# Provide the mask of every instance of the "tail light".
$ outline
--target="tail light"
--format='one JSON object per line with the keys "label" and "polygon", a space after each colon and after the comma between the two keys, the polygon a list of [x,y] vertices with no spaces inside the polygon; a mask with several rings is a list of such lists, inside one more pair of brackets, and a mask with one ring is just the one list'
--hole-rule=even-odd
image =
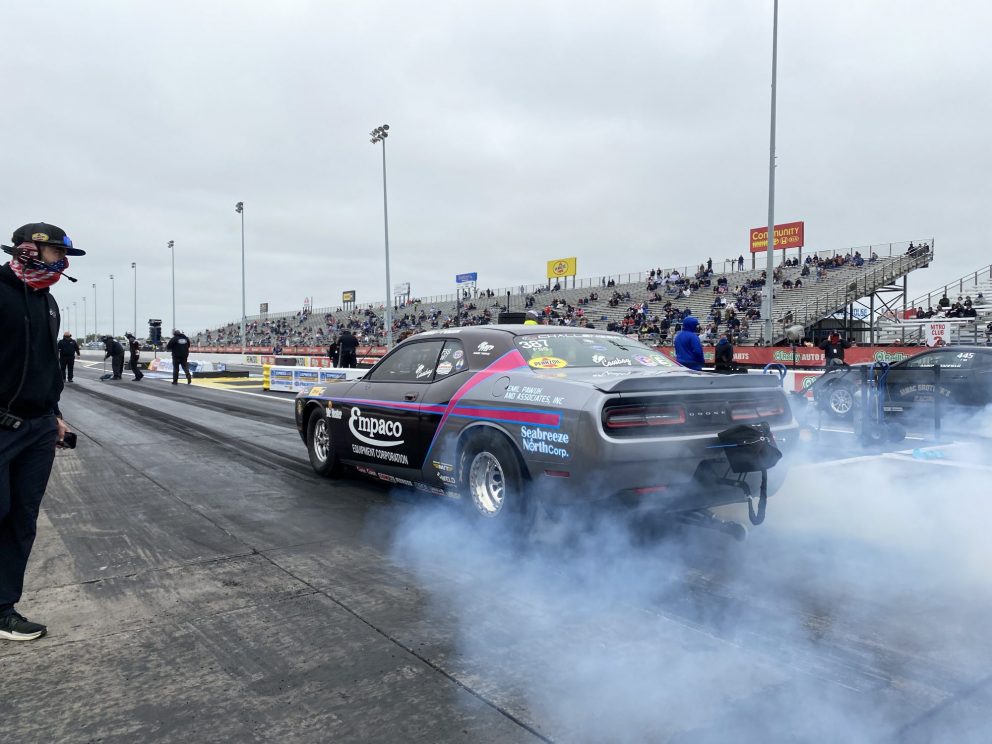
{"label": "tail light", "polygon": [[782,416],[786,411],[784,402],[780,400],[762,400],[760,401],[749,401],[732,404],[730,411],[731,420],[736,422],[775,419]]}
{"label": "tail light", "polygon": [[622,430],[638,428],[672,426],[686,423],[686,415],[684,407],[677,404],[646,404],[640,405],[620,406],[609,408],[604,411],[604,425],[607,430]]}

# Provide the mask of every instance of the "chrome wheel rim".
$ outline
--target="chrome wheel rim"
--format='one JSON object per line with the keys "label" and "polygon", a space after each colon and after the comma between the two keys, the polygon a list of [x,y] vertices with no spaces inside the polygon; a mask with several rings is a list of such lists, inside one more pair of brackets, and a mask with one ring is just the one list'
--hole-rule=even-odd
{"label": "chrome wheel rim", "polygon": [[853,406],[853,397],[850,391],[846,388],[837,388],[831,392],[830,399],[830,408],[835,413],[841,415],[847,415]]}
{"label": "chrome wheel rim", "polygon": [[468,478],[468,485],[470,494],[477,509],[485,516],[494,516],[499,513],[503,506],[505,495],[505,483],[503,470],[498,460],[488,452],[480,452],[473,459],[470,466]]}
{"label": "chrome wheel rim", "polygon": [[313,450],[316,458],[321,462],[326,461],[328,455],[329,445],[329,435],[326,422],[323,418],[316,420],[313,431]]}

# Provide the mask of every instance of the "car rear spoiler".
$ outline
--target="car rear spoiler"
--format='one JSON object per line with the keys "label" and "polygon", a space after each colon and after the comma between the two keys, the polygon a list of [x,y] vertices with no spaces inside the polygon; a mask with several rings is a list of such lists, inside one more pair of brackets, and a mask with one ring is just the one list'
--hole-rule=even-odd
{"label": "car rear spoiler", "polygon": [[763,375],[668,374],[647,376],[633,375],[627,377],[598,380],[592,382],[596,388],[607,393],[626,393],[684,391],[692,392],[708,390],[770,389],[781,388],[781,381],[778,375]]}

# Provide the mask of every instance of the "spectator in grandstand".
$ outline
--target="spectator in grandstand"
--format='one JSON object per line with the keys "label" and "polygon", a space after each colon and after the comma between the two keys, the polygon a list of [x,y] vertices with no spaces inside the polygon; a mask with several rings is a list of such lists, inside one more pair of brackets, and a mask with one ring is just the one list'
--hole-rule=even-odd
{"label": "spectator in grandstand", "polygon": [[738,271],[743,271],[744,269],[744,258],[742,254],[741,254],[738,259],[737,263],[738,267]]}
{"label": "spectator in grandstand", "polygon": [[358,339],[347,329],[343,331],[339,340],[340,356],[340,366],[346,368],[353,368],[357,367],[357,355]]}
{"label": "spectator in grandstand", "polygon": [[704,361],[702,345],[698,336],[698,320],[694,317],[689,315],[683,318],[682,329],[675,335],[674,344],[676,355],[676,361],[687,368],[700,371]]}
{"label": "spectator in grandstand", "polygon": [[974,304],[979,306],[985,304],[985,299],[983,293],[979,292],[975,299]]}
{"label": "spectator in grandstand", "polygon": [[938,302],[938,307],[942,309],[950,306],[951,302],[948,297],[946,293],[945,293]]}
{"label": "spectator in grandstand", "polygon": [[824,351],[825,357],[825,363],[827,367],[847,365],[844,359],[845,350],[849,348],[853,345],[851,341],[847,340],[842,340],[837,332],[832,332],[827,339],[820,344],[818,348]]}
{"label": "spectator in grandstand", "polygon": [[731,340],[731,335],[728,331],[721,336],[715,348],[715,364],[714,371],[721,373],[730,373],[734,368],[734,364],[733,357],[734,351]]}

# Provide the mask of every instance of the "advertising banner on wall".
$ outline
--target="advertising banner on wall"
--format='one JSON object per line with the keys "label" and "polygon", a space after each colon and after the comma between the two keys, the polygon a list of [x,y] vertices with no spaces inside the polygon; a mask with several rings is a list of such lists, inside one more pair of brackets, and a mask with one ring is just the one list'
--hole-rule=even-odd
{"label": "advertising banner on wall", "polygon": [[547,278],[552,279],[561,278],[569,276],[576,276],[577,270],[577,257],[571,257],[567,258],[555,259],[547,262]]}
{"label": "advertising banner on wall", "polygon": [[[776,225],[774,229],[774,249],[800,248],[804,246],[804,221]],[[757,253],[767,251],[767,226],[752,228],[749,232],[750,253]]]}

